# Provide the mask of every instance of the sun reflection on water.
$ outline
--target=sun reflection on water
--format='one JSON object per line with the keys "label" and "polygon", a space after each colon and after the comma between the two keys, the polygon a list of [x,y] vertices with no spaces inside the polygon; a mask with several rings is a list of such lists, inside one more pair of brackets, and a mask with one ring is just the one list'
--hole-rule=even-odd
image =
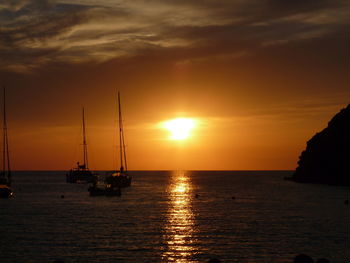
{"label": "sun reflection on water", "polygon": [[164,237],[168,249],[163,254],[163,259],[169,262],[192,262],[191,259],[194,253],[193,241],[194,223],[194,216],[191,207],[191,202],[192,192],[190,179],[186,173],[182,171],[177,171],[172,174],[171,182],[167,191],[169,195],[170,199],[167,217],[167,222]]}

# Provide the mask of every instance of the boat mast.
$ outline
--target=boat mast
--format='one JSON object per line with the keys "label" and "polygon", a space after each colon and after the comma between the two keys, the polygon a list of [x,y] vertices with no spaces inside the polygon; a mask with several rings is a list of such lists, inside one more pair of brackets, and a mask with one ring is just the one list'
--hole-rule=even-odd
{"label": "boat mast", "polygon": [[120,96],[120,92],[118,90],[118,107],[119,117],[118,115],[119,121],[119,135],[120,153],[120,161],[121,165],[120,169],[121,173],[124,169],[123,165],[125,164],[125,170],[126,172],[127,170],[127,164],[125,147],[124,132],[123,128],[123,124],[121,108]]}
{"label": "boat mast", "polygon": [[84,169],[88,169],[88,158],[87,147],[86,136],[85,119],[85,113],[84,108],[83,106],[82,113],[82,118],[83,134],[83,158],[84,162],[83,165]]}
{"label": "boat mast", "polygon": [[6,176],[6,165],[7,167],[7,173],[8,185],[12,184],[11,183],[10,161],[9,154],[9,149],[8,140],[7,127],[6,108],[6,96],[5,87],[3,87],[3,175]]}

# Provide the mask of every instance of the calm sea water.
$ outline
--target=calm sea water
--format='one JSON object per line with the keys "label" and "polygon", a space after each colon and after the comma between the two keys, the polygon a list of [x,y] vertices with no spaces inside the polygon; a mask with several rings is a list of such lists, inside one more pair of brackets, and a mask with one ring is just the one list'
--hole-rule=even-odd
{"label": "calm sea water", "polygon": [[9,200],[0,200],[0,262],[52,262],[56,259],[63,259],[66,263],[73,262],[205,262],[212,257],[220,258],[224,262],[292,262],[292,258],[299,253],[305,253],[315,258],[326,257],[333,263],[344,263],[350,261],[350,205],[345,205],[343,200],[350,199],[350,188],[320,185],[298,184],[282,179],[291,172],[266,171],[256,172],[245,171],[205,172],[182,171],[154,172],[133,172],[133,186],[123,190],[122,197],[89,197],[86,185],[66,184],[63,172],[16,172],[14,181],[15,197]]}

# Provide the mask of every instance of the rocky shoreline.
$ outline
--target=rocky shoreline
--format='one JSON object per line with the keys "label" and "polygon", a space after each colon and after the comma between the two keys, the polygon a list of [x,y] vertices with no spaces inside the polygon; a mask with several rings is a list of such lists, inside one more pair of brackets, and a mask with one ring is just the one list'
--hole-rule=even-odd
{"label": "rocky shoreline", "polygon": [[307,143],[306,149],[300,155],[297,168],[291,178],[286,178],[297,182],[306,183],[316,183],[336,185],[350,185],[350,104],[345,108],[343,109],[332,118],[325,129],[313,136]]}

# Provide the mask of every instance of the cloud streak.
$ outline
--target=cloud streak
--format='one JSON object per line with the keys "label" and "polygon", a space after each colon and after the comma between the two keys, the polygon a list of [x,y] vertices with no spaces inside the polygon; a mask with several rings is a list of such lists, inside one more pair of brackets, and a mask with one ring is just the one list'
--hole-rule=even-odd
{"label": "cloud streak", "polygon": [[215,56],[235,59],[236,54],[253,54],[258,50],[275,46],[284,46],[290,43],[327,38],[339,33],[341,28],[345,28],[349,23],[347,18],[350,14],[350,6],[346,1],[312,0],[293,0],[282,1],[274,0],[256,1],[227,0],[219,2],[210,0],[200,1],[163,1],[155,0],[151,1],[137,0],[128,3],[124,1],[97,1],[87,0],[73,1],[19,0],[0,5],[0,41],[1,69],[26,72],[51,63],[68,63],[101,62],[124,57],[144,56],[150,53],[156,54],[177,53],[179,60],[201,59],[210,56]]}

